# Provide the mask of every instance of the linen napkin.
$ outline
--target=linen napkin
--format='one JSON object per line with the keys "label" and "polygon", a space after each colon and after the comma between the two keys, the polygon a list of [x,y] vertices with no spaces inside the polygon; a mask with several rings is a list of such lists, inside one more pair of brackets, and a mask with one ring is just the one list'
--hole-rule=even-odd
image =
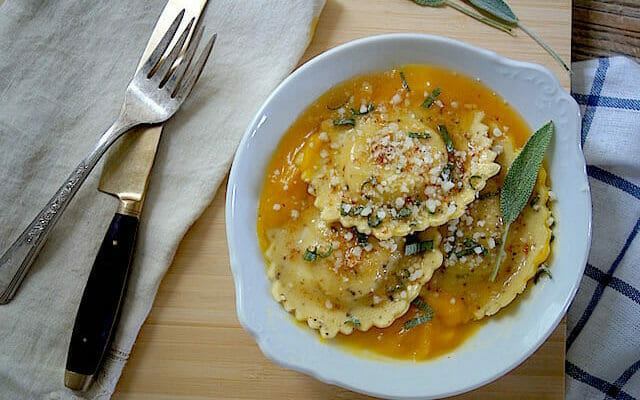
{"label": "linen napkin", "polygon": [[[271,90],[294,68],[311,39],[314,25],[325,0],[258,0],[252,1],[210,0],[203,22],[208,26],[205,36],[217,31],[218,37],[212,56],[192,94],[177,115],[165,125],[142,218],[134,265],[122,318],[104,368],[91,390],[85,394],[74,393],[62,385],[67,348],[78,304],[97,250],[116,207],[116,200],[96,191],[101,165],[91,174],[58,224],[12,303],[0,307],[0,399],[108,398],[112,393],[140,328],[150,310],[160,282],[185,232],[210,202],[227,171],[237,144],[251,118]],[[0,6],[0,205],[0,252],[4,251],[62,183],[75,165],[92,149],[100,134],[110,125],[119,112],[125,90],[166,0],[111,0],[106,2],[69,0],[5,0]]]}
{"label": "linen napkin", "polygon": [[640,320],[640,194],[640,65],[625,57],[612,57],[572,64],[573,73],[572,94],[581,107],[583,116],[582,139],[593,200],[593,235],[591,252],[581,285],[568,314],[567,338],[566,387],[568,399],[629,399],[640,398]]}

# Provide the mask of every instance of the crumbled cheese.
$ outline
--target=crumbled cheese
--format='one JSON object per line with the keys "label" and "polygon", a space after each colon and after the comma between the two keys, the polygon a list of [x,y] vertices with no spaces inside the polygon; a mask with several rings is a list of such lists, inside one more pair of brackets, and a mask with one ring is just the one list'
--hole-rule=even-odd
{"label": "crumbled cheese", "polygon": [[483,250],[482,249],[480,246],[478,246],[473,249],[476,254],[481,254]]}
{"label": "crumbled cheese", "polygon": [[354,236],[352,232],[350,231],[348,231],[344,233],[343,237],[348,241],[352,240]]}
{"label": "crumbled cheese", "polygon": [[400,103],[401,99],[400,95],[396,93],[391,99],[390,102],[393,105]]}
{"label": "crumbled cheese", "polygon": [[367,252],[371,252],[373,249],[373,245],[371,243],[367,243],[364,247],[364,250]]}
{"label": "crumbled cheese", "polygon": [[539,211],[540,207],[540,205],[538,204],[534,204],[532,207],[534,211]]}
{"label": "crumbled cheese", "polygon": [[281,205],[277,203],[273,205],[273,210],[278,211],[281,209]]}
{"label": "crumbled cheese", "polygon": [[362,254],[362,248],[360,246],[356,246],[351,249],[352,254],[356,257],[359,258]]}
{"label": "crumbled cheese", "polygon": [[501,154],[503,150],[503,146],[501,145],[495,145],[492,147],[492,151],[496,153],[497,155]]}
{"label": "crumbled cheese", "polygon": [[495,127],[492,132],[495,137],[498,137],[502,136],[502,131],[497,127]]}
{"label": "crumbled cheese", "polygon": [[437,205],[435,200],[431,199],[427,199],[425,203],[425,205],[429,211],[429,212],[434,213],[436,209]]}
{"label": "crumbled cheese", "polygon": [[554,219],[553,217],[549,217],[547,221],[547,224],[550,228],[554,223]]}
{"label": "crumbled cheese", "polygon": [[435,100],[434,102],[439,108],[443,108],[444,106],[444,105],[441,100],[437,99],[439,100]]}
{"label": "crumbled cheese", "polygon": [[557,200],[557,196],[554,191],[549,190],[548,195],[550,200],[553,201]]}
{"label": "crumbled cheese", "polygon": [[475,232],[473,235],[473,239],[477,241],[481,236],[481,232]]}
{"label": "crumbled cheese", "polygon": [[333,305],[330,300],[327,299],[325,303],[326,308],[328,309],[332,309],[333,307]]}
{"label": "crumbled cheese", "polygon": [[400,197],[397,197],[395,201],[395,206],[397,209],[401,209],[404,206],[405,202],[404,198]]}
{"label": "crumbled cheese", "polygon": [[385,213],[384,209],[379,209],[376,214],[377,217],[381,220],[385,218],[386,216],[386,211]]}
{"label": "crumbled cheese", "polygon": [[464,234],[463,234],[462,230],[458,230],[457,232],[456,230],[456,236],[459,237],[463,237]]}
{"label": "crumbled cheese", "polygon": [[295,209],[291,211],[291,216],[294,220],[295,219],[299,217],[299,213],[297,209],[296,211]]}
{"label": "crumbled cheese", "polygon": [[322,158],[326,158],[328,156],[328,152],[327,151],[323,149],[320,153],[320,155]]}
{"label": "crumbled cheese", "polygon": [[371,206],[367,205],[361,212],[360,215],[365,217],[370,215],[372,213],[372,209]]}
{"label": "crumbled cheese", "polygon": [[415,281],[423,276],[423,271],[422,269],[418,269],[418,270],[412,273],[409,278],[410,281]]}
{"label": "crumbled cheese", "polygon": [[404,290],[400,293],[400,297],[403,299],[406,299],[407,297],[407,292],[408,291]]}
{"label": "crumbled cheese", "polygon": [[375,305],[379,304],[382,300],[382,298],[376,295],[373,296],[373,301],[374,305]]}
{"label": "crumbled cheese", "polygon": [[327,142],[329,139],[328,134],[324,131],[319,134],[319,139],[322,141]]}
{"label": "crumbled cheese", "polygon": [[457,109],[458,107],[458,102],[456,101],[452,101],[450,104],[452,107]]}
{"label": "crumbled cheese", "polygon": [[449,242],[445,242],[443,246],[444,249],[446,253],[450,253],[453,249],[453,247]]}
{"label": "crumbled cheese", "polygon": [[482,227],[484,227],[486,223],[486,221],[484,220],[481,220],[477,221],[477,226]]}
{"label": "crumbled cheese", "polygon": [[496,243],[494,238],[492,237],[488,239],[488,245],[489,249],[494,249],[496,247]]}
{"label": "crumbled cheese", "polygon": [[453,182],[449,181],[446,181],[442,182],[441,186],[444,192],[449,192],[455,185]]}
{"label": "crumbled cheese", "polygon": [[456,302],[456,300],[453,296],[450,300],[450,304],[454,305]]}

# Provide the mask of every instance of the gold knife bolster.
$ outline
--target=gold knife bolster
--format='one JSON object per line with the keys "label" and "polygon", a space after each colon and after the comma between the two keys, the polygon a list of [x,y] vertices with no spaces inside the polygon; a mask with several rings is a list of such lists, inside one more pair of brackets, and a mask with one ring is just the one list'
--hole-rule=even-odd
{"label": "gold knife bolster", "polygon": [[135,200],[124,199],[120,199],[116,212],[120,214],[127,215],[139,218],[142,210],[143,201]]}

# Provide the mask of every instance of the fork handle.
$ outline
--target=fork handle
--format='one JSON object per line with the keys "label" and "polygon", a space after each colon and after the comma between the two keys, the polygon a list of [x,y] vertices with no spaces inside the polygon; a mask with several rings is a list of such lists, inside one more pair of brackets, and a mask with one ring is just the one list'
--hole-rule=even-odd
{"label": "fork handle", "polygon": [[69,346],[65,374],[65,385],[74,390],[87,390],[102,363],[107,350],[110,345],[119,317],[133,258],[137,231],[139,221],[137,217],[116,213],[103,240],[89,276],[77,313]]}
{"label": "fork handle", "polygon": [[126,114],[121,113],[117,120],[101,137],[96,146],[86,159],[82,160],[55,194],[16,240],[0,258],[0,304],[5,304],[11,301],[29,269],[49,235],[70,202],[91,171],[108,148],[124,133],[140,123],[131,120]]}

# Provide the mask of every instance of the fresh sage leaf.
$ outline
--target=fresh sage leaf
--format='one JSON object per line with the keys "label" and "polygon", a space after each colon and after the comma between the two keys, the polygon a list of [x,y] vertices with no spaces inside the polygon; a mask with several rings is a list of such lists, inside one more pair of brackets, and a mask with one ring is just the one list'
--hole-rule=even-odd
{"label": "fresh sage leaf", "polygon": [[469,0],[467,1],[477,8],[482,10],[502,20],[511,24],[517,24],[518,20],[517,16],[513,12],[509,6],[502,0]]}
{"label": "fresh sage leaf", "polygon": [[522,150],[510,166],[500,193],[500,209],[505,228],[497,258],[490,280],[493,282],[497,275],[501,259],[504,249],[510,225],[515,221],[527,202],[532,193],[544,155],[554,132],[554,126],[552,121],[550,121],[535,132],[527,141]]}
{"label": "fresh sage leaf", "polygon": [[445,4],[445,0],[412,0],[417,4],[418,4],[422,6],[428,6],[432,7],[444,5]]}

